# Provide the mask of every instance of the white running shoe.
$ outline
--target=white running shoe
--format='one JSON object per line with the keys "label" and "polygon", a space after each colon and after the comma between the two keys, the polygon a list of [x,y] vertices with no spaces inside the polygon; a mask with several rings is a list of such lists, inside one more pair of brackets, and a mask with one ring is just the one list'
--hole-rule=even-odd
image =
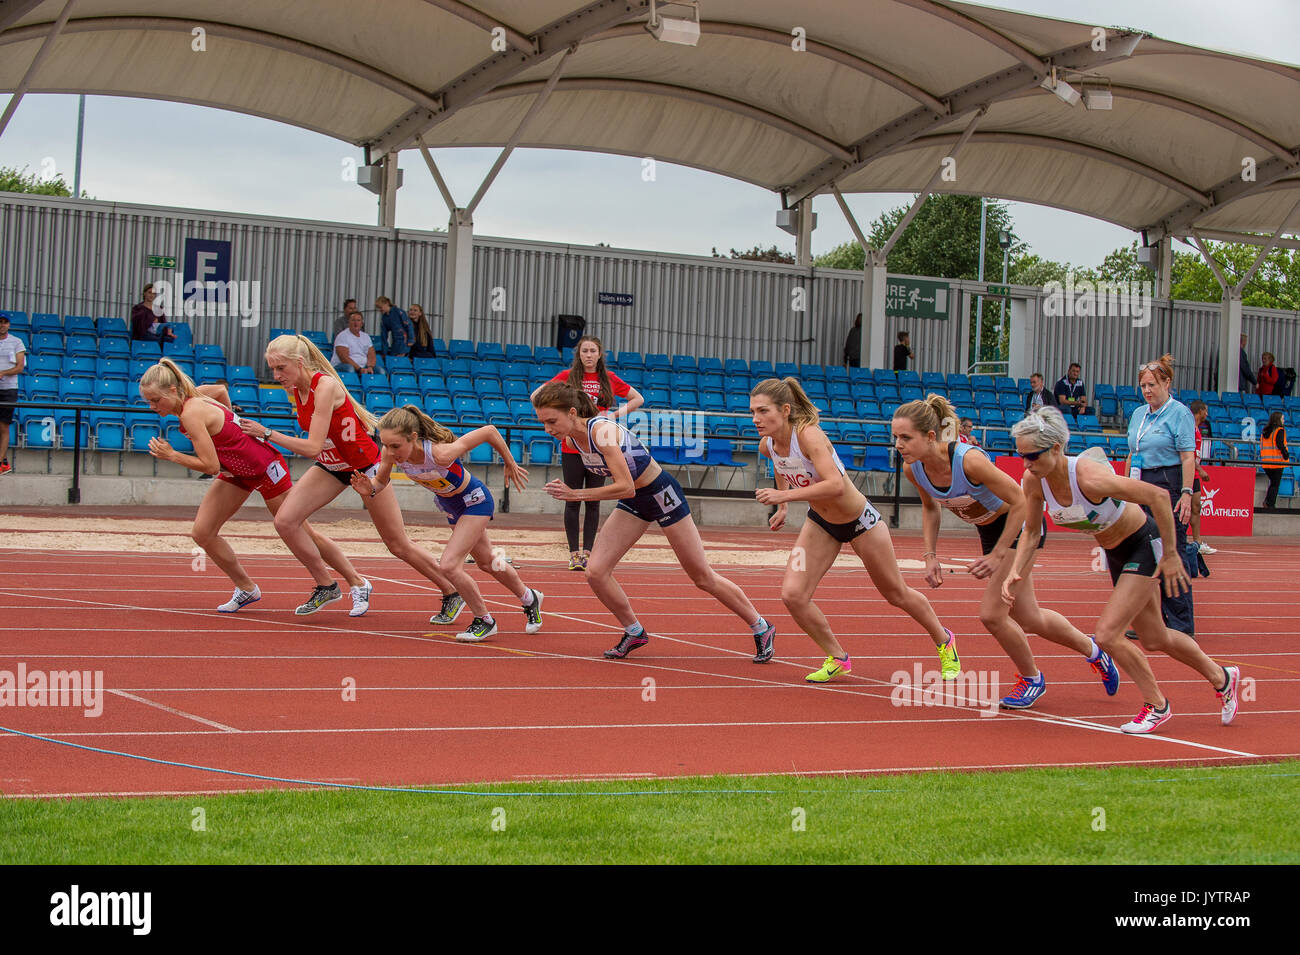
{"label": "white running shoe", "polygon": [[541,610],[544,594],[534,588],[533,592],[534,598],[533,603],[522,608],[526,618],[525,632],[532,635],[542,629],[542,617]]}
{"label": "white running shoe", "polygon": [[495,620],[490,617],[486,619],[479,617],[474,617],[471,623],[466,630],[456,635],[455,639],[460,642],[480,642],[497,633],[497,626]]}
{"label": "white running shoe", "polygon": [[1151,703],[1144,703],[1139,713],[1134,719],[1120,727],[1121,731],[1127,734],[1143,734],[1150,733],[1172,717],[1171,703],[1167,700],[1163,710],[1157,710]]}
{"label": "white running shoe", "polygon": [[1238,708],[1238,687],[1240,679],[1240,668],[1235,666],[1223,667],[1228,682],[1222,691],[1216,691],[1222,705],[1221,714],[1221,725],[1229,725],[1236,716]]}
{"label": "white running shoe", "polygon": [[217,608],[218,612],[225,613],[234,613],[249,604],[260,601],[262,596],[259,587],[255,584],[253,591],[246,591],[236,587],[230,600]]}
{"label": "white running shoe", "polygon": [[360,617],[368,611],[370,598],[373,589],[369,580],[363,579],[362,586],[350,588],[353,605],[349,615],[353,617]]}
{"label": "white running shoe", "polygon": [[1217,549],[1202,541],[1199,545],[1199,553],[1202,555],[1212,555],[1217,553]]}

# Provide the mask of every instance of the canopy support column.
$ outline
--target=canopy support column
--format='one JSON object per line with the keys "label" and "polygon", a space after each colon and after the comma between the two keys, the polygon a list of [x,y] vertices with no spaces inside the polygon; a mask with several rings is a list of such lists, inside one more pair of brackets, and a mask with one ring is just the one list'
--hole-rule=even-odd
{"label": "canopy support column", "polygon": [[76,0],[68,0],[58,18],[46,36],[27,70],[12,94],[9,102],[0,118],[0,134],[1,136],[29,88],[37,71],[48,55],[56,38],[60,35],[69,17]]}

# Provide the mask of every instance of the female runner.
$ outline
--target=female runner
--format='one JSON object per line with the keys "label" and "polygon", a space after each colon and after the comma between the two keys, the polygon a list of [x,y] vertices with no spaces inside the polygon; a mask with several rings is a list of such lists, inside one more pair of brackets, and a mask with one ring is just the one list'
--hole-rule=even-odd
{"label": "female runner", "polygon": [[585,573],[592,590],[625,629],[617,646],[604,652],[606,658],[622,658],[650,641],[619,584],[611,573],[652,522],[658,523],[683,568],[697,587],[714,597],[749,625],[755,644],[754,663],[766,663],[773,658],[775,628],[759,614],[741,589],[711,568],[680,484],[659,465],[636,437],[621,424],[598,416],[598,409],[586,393],[565,383],[551,382],[538,389],[532,400],[538,417],[551,437],[569,439],[575,446],[586,470],[612,479],[611,485],[594,488],[573,488],[560,479],[546,484],[546,491],[557,500],[574,501],[618,500],[617,506],[598,533]]}
{"label": "female runner", "polygon": [[818,422],[820,414],[795,378],[763,380],[750,392],[753,421],[760,436],[759,452],[773,461],[776,487],[756,490],[757,501],[777,507],[768,524],[774,532],[786,523],[788,501],[808,501],[808,518],[799,532],[782,584],[782,599],[794,618],[827,655],[822,668],[806,676],[807,682],[824,683],[853,670],[848,653],[840,646],[823,612],[812,601],[812,595],[846,542],[861,559],[876,588],[889,603],[905,611],[930,634],[939,655],[943,680],[954,680],[961,672],[953,633],[942,626],[927,598],[906,584],[898,568],[889,532],[874,507],[846,476],[842,462]]}
{"label": "female runner", "polygon": [[[225,385],[197,385],[169,359],[165,358],[145,371],[140,381],[140,394],[158,415],[178,414],[182,431],[190,439],[195,453],[183,454],[161,437],[149,440],[151,455],[218,478],[209,485],[197,512],[190,536],[232,581],[236,587],[230,600],[216,608],[222,613],[233,613],[262,598],[261,592],[219,531],[255,490],[259,492],[273,517],[281,509],[292,487],[286,462],[277,449],[245,434],[239,427],[239,419],[232,411]],[[366,613],[366,601],[355,599],[369,587],[336,543],[305,525],[309,545],[316,554],[317,563],[325,562],[346,577],[354,597],[352,617]],[[338,587],[326,573],[331,586]]]}
{"label": "female runner", "polygon": [[439,562],[440,570],[458,591],[444,596],[442,610],[430,621],[437,623],[460,612],[456,602],[468,604],[474,616],[471,624],[455,638],[462,642],[479,642],[497,633],[497,627],[474,580],[463,567],[466,554],[519,598],[526,620],[527,634],[541,630],[543,593],[524,586],[515,568],[493,547],[485,530],[494,513],[494,499],[486,486],[464,468],[459,458],[481,444],[488,443],[503,457],[506,480],[522,491],[527,485],[527,471],[517,465],[498,429],[491,425],[471,431],[459,438],[412,404],[388,411],[378,424],[383,459],[373,480],[360,472],[352,472],[352,485],[364,499],[376,497],[389,483],[395,465],[412,480],[433,492],[453,531]]}
{"label": "female runner", "polygon": [[[581,387],[592,400],[600,413],[608,412],[620,397],[626,401],[609,415],[616,419],[633,412],[643,404],[643,396],[620,377],[607,370],[601,340],[593,336],[583,336],[575,346],[573,366],[552,377],[552,382],[570,382]],[[566,502],[564,520],[570,555],[569,571],[585,570],[598,528],[600,517],[600,500],[589,500],[585,505],[585,518],[582,523],[582,547],[579,551],[579,512],[584,505],[577,501]],[[572,488],[598,488],[604,484],[604,477],[585,469],[575,447],[567,440],[561,444],[563,481]]]}
{"label": "female runner", "polygon": [[[1209,658],[1189,635],[1166,627],[1161,616],[1159,574],[1167,594],[1175,595],[1188,587],[1188,577],[1176,548],[1176,530],[1168,492],[1159,486],[1116,475],[1109,464],[1084,455],[1073,457],[1065,454],[1070,432],[1058,408],[1045,405],[1012,427],[1011,432],[1027,468],[1022,483],[1029,513],[1038,513],[1046,505],[1049,516],[1057,525],[1091,534],[1105,552],[1114,590],[1096,626],[1096,641],[1137,685],[1145,700],[1137,716],[1119,728],[1126,733],[1151,733],[1173,715],[1144,654],[1124,638],[1130,619],[1144,650],[1164,652],[1202,675],[1215,689],[1221,703],[1221,723],[1230,724],[1238,711],[1239,667],[1223,667]],[[1022,532],[1014,567],[1002,585],[1003,599],[1012,606],[1017,599],[1016,584],[1031,571],[1042,526],[1031,520]],[[1143,504],[1151,510],[1154,520],[1141,511]]]}
{"label": "female runner", "polygon": [[[316,462],[298,481],[274,518],[277,532],[318,581],[316,589],[299,613],[308,613],[342,597],[336,584],[322,585],[323,565],[305,529],[307,518],[332,501],[352,483],[352,474],[358,470],[373,478],[381,456],[371,435],[377,422],[364,406],[356,403],[326,357],[305,336],[285,334],[271,341],[265,358],[277,382],[288,391],[294,403],[300,428],[308,433],[307,438],[289,435],[247,419],[239,420],[244,433],[274,442],[303,457],[316,458]],[[395,493],[384,490],[362,501],[389,552],[438,585],[444,595],[453,591],[431,553],[415,544],[406,533]],[[367,581],[360,597],[368,603],[371,589]]]}
{"label": "female runner", "polygon": [[1018,668],[1017,683],[1000,704],[1009,708],[1029,708],[1045,691],[1045,680],[1037,666],[1025,632],[1031,632],[1084,655],[1103,683],[1108,695],[1116,694],[1120,676],[1111,658],[1059,613],[1039,607],[1029,577],[1016,584],[1016,600],[1010,612],[1001,597],[1002,583],[1012,568],[1014,548],[1026,518],[1025,499],[1018,483],[995,465],[980,448],[953,439],[956,411],[944,396],[933,394],[904,404],[895,411],[892,426],[895,446],[906,466],[902,472],[917,489],[923,505],[923,529],[927,583],[936,588],[942,585],[942,568],[936,553],[942,506],[978,531],[983,557],[970,566],[969,574],[987,583],[979,609],[981,624],[992,634]]}

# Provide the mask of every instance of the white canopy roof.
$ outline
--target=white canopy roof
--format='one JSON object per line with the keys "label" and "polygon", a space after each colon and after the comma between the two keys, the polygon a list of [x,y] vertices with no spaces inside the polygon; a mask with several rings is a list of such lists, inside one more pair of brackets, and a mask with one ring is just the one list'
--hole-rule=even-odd
{"label": "white canopy roof", "polygon": [[[73,0],[66,25],[55,31],[68,0],[0,0],[0,88],[16,90],[48,35],[58,32],[29,82],[31,92],[91,93],[163,99],[231,109],[305,127],[382,153],[415,145],[418,134],[429,147],[505,144],[570,46],[558,84],[517,144],[639,155],[705,169],[778,191],[788,205],[836,185],[843,192],[908,192],[923,189],[977,109],[987,109],[957,160],[956,179],[936,188],[1067,208],[1149,233],[1185,235],[1192,226],[1228,232],[1274,232],[1300,195],[1300,68],[1175,44],[1123,29],[1107,28],[1103,50],[1094,26],[938,0],[700,0],[701,39],[695,48],[658,42],[645,30],[649,0],[387,0],[369,6],[341,0]],[[1110,111],[1070,107],[1040,85],[1053,69],[1072,86],[1108,86],[1114,98]],[[804,31],[806,50],[792,49],[796,27]]]}

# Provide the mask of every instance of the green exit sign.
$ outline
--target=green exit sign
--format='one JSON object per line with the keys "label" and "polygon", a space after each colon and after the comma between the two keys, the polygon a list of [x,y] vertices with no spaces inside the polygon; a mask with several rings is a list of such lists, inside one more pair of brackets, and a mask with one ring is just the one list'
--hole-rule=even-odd
{"label": "green exit sign", "polygon": [[1011,294],[1011,290],[1010,286],[1002,285],[989,285],[987,288],[987,294],[997,296],[1009,297]]}
{"label": "green exit sign", "polygon": [[176,258],[171,256],[151,255],[147,257],[147,267],[152,268],[176,269]]}
{"label": "green exit sign", "polygon": [[903,319],[927,319],[946,320],[948,316],[948,303],[950,288],[948,283],[917,279],[908,279],[889,277],[886,284],[886,312],[888,316]]}

